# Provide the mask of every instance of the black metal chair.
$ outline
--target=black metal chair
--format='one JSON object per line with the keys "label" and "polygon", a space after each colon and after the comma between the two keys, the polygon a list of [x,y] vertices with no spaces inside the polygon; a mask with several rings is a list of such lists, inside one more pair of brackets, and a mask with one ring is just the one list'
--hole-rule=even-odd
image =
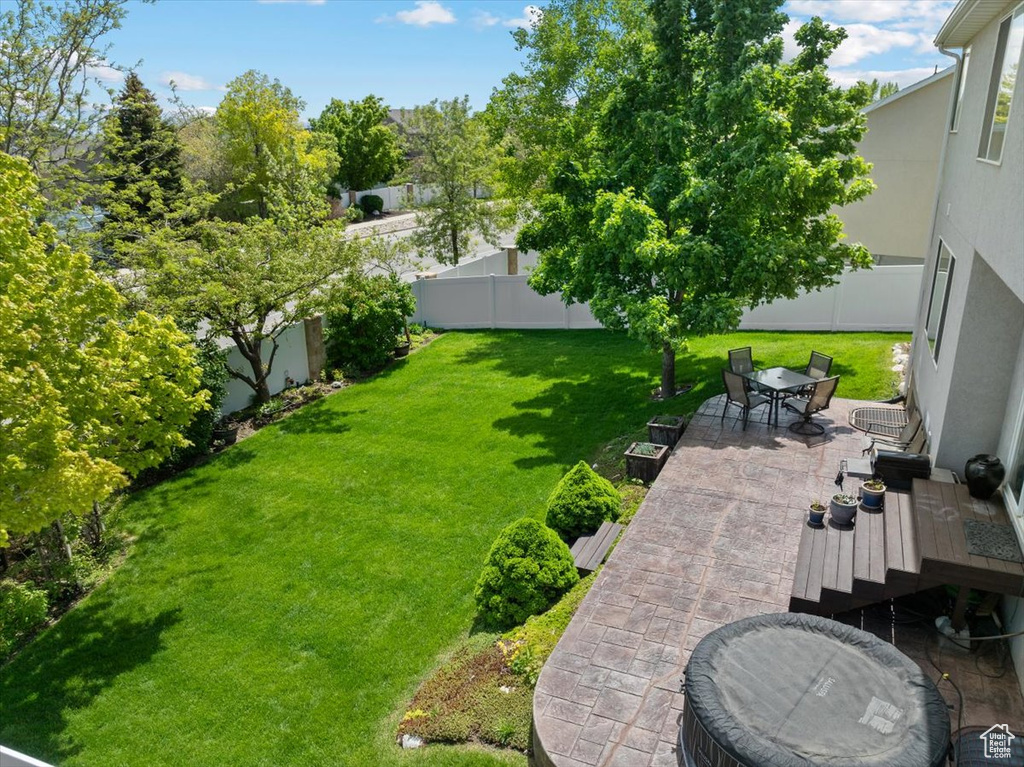
{"label": "black metal chair", "polygon": [[787,400],[782,404],[786,408],[795,412],[801,416],[800,420],[795,421],[788,426],[789,430],[795,433],[803,435],[819,435],[824,433],[825,429],[820,423],[816,423],[811,420],[812,416],[827,409],[838,385],[839,376],[819,380],[814,386],[808,397],[795,397]]}
{"label": "black metal chair", "polygon": [[728,351],[730,371],[740,375],[753,372],[754,368],[752,360],[751,346],[735,349]]}
{"label": "black metal chair", "polygon": [[740,375],[732,371],[723,369],[722,374],[723,382],[725,386],[727,399],[720,420],[724,420],[725,415],[730,405],[735,405],[741,408],[741,416],[743,420],[743,428],[746,430],[751,410],[771,401],[769,397],[750,391],[747,385],[747,381]]}

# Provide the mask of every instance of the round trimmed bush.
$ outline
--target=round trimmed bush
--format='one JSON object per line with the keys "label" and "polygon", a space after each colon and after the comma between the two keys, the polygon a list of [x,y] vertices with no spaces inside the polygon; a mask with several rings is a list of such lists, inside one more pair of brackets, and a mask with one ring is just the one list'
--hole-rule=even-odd
{"label": "round trimmed bush", "polygon": [[359,206],[368,217],[383,212],[383,207],[384,203],[383,198],[377,195],[364,195],[359,201]]}
{"label": "round trimmed bush", "polygon": [[559,482],[548,501],[546,522],[548,526],[566,540],[595,531],[603,521],[618,519],[622,497],[612,484],[592,470],[585,462],[579,461]]}
{"label": "round trimmed bush", "polygon": [[522,518],[505,527],[495,540],[477,584],[475,594],[479,614],[484,623],[503,629],[522,624],[529,616],[541,613],[553,604],[580,579],[573,558],[567,545],[551,530],[535,519]]}

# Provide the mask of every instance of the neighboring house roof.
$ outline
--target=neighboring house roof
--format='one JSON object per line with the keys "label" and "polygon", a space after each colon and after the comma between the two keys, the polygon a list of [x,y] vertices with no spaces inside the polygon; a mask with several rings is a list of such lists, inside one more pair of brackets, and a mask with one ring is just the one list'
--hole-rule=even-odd
{"label": "neighboring house roof", "polygon": [[866,114],[881,107],[886,106],[927,86],[946,77],[952,76],[955,71],[955,66],[951,66],[920,81],[914,83],[881,100],[874,102],[863,109],[862,112]]}
{"label": "neighboring house roof", "polygon": [[989,23],[1003,12],[1008,6],[1007,0],[960,0],[939,31],[934,41],[938,47],[964,47]]}

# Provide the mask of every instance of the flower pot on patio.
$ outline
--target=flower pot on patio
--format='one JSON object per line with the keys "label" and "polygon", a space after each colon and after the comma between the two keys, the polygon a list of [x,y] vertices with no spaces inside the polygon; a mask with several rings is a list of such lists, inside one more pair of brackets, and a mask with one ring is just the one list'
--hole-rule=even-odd
{"label": "flower pot on patio", "polygon": [[857,511],[858,505],[858,499],[853,495],[842,493],[834,495],[831,500],[830,507],[830,515],[833,522],[837,525],[844,527],[851,525]]}
{"label": "flower pot on patio", "polygon": [[667,460],[670,450],[668,446],[645,442],[633,442],[625,453],[627,471],[627,475],[631,478],[639,479],[648,484],[654,481]]}
{"label": "flower pot on patio", "polygon": [[810,504],[808,515],[808,525],[815,528],[819,528],[823,527],[823,521],[826,510],[827,510],[825,505],[819,501],[815,501]]}
{"label": "flower pot on patio", "polygon": [[650,443],[674,447],[684,430],[686,425],[684,416],[656,416],[647,423]]}
{"label": "flower pot on patio", "polygon": [[881,480],[873,479],[863,482],[861,490],[861,501],[865,509],[876,510],[881,510],[886,488],[885,484]]}

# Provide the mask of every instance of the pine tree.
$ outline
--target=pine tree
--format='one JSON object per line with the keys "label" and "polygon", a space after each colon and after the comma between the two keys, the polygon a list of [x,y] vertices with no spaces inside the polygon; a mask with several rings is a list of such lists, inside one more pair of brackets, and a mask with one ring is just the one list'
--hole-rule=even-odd
{"label": "pine tree", "polygon": [[130,73],[115,101],[114,107],[104,124],[104,162],[100,168],[103,187],[100,199],[105,214],[101,227],[101,242],[108,255],[115,257],[158,227],[180,217],[184,198],[180,156],[181,149],[174,126],[165,119],[153,93],[146,88],[135,73]]}

